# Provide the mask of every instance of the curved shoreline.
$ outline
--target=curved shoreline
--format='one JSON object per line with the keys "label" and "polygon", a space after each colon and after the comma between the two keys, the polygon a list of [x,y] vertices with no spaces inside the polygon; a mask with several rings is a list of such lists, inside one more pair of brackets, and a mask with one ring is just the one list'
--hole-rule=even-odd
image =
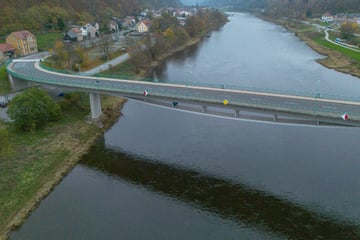
{"label": "curved shoreline", "polygon": [[267,17],[260,15],[255,15],[264,21],[268,21],[278,25],[282,26],[291,32],[293,32],[299,39],[303,41],[312,49],[326,58],[317,59],[316,61],[323,66],[329,69],[333,69],[333,70],[354,76],[360,78],[360,63],[354,60],[335,50],[330,49],[320,45],[308,37],[304,32],[298,31],[290,26],[290,22],[283,21],[279,19],[275,19]]}
{"label": "curved shoreline", "polygon": [[[64,159],[60,168],[56,169],[54,176],[45,183],[36,193],[31,200],[27,201],[24,207],[15,215],[12,218],[5,226],[2,233],[0,233],[0,240],[6,240],[9,238],[10,232],[19,227],[26,219],[30,214],[40,203],[44,198],[48,196],[51,192],[61,181],[75,166],[88,151],[95,143],[121,116],[121,112],[120,112],[126,101],[126,100],[119,98],[114,101],[114,103],[112,106],[105,109],[104,114],[100,122],[105,126],[100,129],[95,134],[90,137],[84,142],[80,141],[74,142],[75,146],[71,149],[71,157]],[[56,144],[61,144],[61,142],[57,142]],[[59,141],[56,138],[55,141]]]}

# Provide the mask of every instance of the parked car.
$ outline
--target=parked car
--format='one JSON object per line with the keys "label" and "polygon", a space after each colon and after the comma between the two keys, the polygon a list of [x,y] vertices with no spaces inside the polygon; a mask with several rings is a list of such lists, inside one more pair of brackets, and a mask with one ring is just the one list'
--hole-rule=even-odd
{"label": "parked car", "polygon": [[5,102],[0,102],[0,107],[3,108],[7,107],[7,103]]}

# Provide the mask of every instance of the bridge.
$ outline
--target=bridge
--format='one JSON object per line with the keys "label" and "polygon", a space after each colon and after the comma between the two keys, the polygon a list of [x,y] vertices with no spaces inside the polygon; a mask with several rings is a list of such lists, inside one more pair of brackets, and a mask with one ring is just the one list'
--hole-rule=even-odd
{"label": "bridge", "polygon": [[[295,118],[296,119],[309,119],[317,124],[324,122],[346,125],[358,125],[357,123],[360,118],[360,102],[356,101],[351,101],[328,99],[321,98],[317,95],[313,97],[243,90],[239,89],[227,89],[224,85],[214,86],[197,86],[185,84],[173,84],[98,77],[68,74],[47,70],[41,66],[41,59],[37,56],[14,60],[7,64],[7,69],[12,86],[14,90],[28,87],[36,84],[51,85],[67,89],[81,91],[89,93],[90,98],[91,118],[96,119],[102,114],[101,107],[101,94],[104,94],[132,99],[136,99],[170,106],[178,108],[182,107],[185,109],[193,106],[197,106],[199,111],[206,113],[217,112],[223,115],[227,115],[239,118],[248,116],[253,119],[260,118],[264,115],[271,116],[271,121],[277,121]],[[339,117],[346,112],[350,118],[346,122]],[[256,112],[253,115],[243,113]]]}

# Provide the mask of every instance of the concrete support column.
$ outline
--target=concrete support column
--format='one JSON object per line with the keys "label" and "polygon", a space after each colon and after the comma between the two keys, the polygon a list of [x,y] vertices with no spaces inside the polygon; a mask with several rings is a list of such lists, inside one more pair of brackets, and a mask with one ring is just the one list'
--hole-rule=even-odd
{"label": "concrete support column", "polygon": [[207,113],[207,106],[206,105],[202,105],[202,111],[203,113]]}
{"label": "concrete support column", "polygon": [[14,89],[14,81],[12,75],[8,74],[8,76],[12,89]]}
{"label": "concrete support column", "polygon": [[240,110],[239,109],[235,109],[235,117],[238,118],[240,117]]}
{"label": "concrete support column", "polygon": [[27,88],[31,86],[31,82],[24,80],[20,79],[16,79],[18,78],[11,76],[13,75],[8,74],[8,75],[11,85],[13,91],[21,90]]}
{"label": "concrete support column", "polygon": [[278,121],[278,117],[275,113],[273,116],[273,122],[277,122]]}
{"label": "concrete support column", "polygon": [[97,119],[102,114],[101,105],[101,101],[100,94],[98,93],[89,93],[90,100],[91,116],[92,119]]}

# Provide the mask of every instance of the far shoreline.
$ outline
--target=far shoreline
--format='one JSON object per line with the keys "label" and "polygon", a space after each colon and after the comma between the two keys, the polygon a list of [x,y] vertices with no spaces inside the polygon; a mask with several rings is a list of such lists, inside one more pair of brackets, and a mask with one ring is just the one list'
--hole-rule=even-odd
{"label": "far shoreline", "polygon": [[255,16],[265,21],[271,22],[285,28],[289,31],[295,34],[295,36],[306,43],[306,45],[318,53],[324,56],[326,58],[322,58],[315,60],[320,64],[325,67],[342,73],[348,74],[355,77],[360,78],[360,64],[358,61],[354,60],[335,50],[330,49],[320,45],[314,41],[308,36],[303,32],[297,30],[290,26],[289,22],[280,19],[276,19],[257,14]]}

